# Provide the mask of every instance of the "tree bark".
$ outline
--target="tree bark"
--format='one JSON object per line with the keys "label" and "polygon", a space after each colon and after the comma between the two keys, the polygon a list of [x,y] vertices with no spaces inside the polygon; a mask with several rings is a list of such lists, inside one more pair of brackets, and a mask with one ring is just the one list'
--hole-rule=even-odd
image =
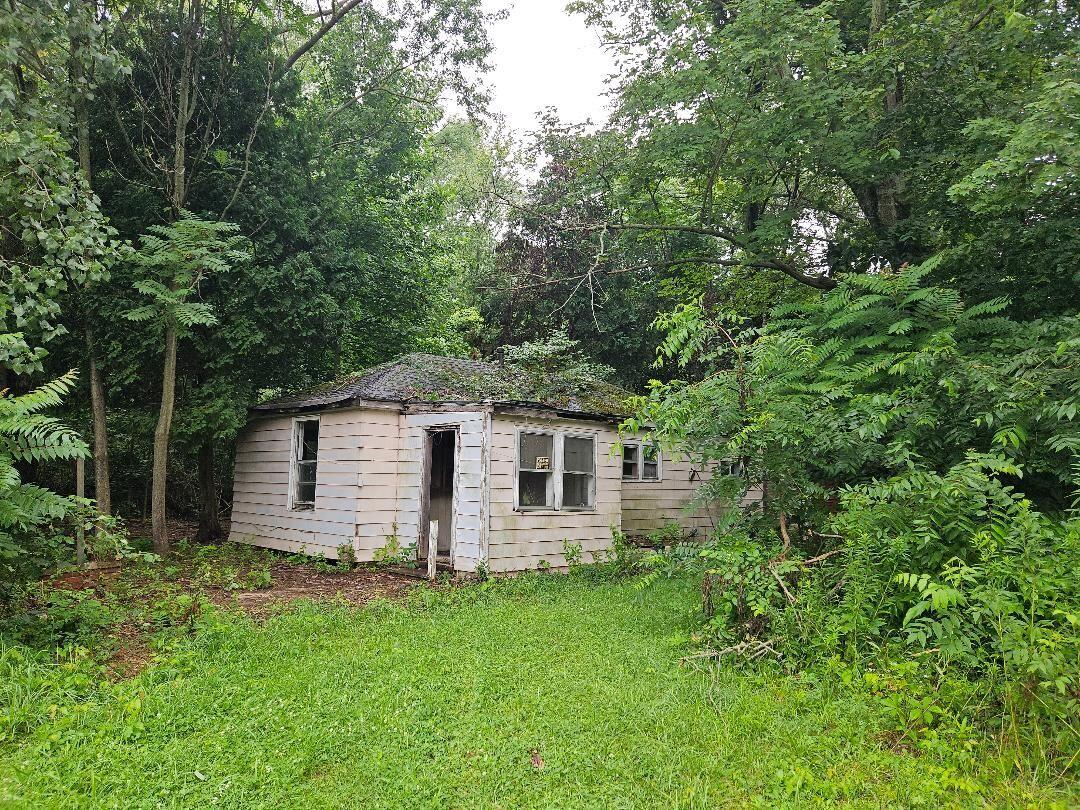
{"label": "tree bark", "polygon": [[165,352],[160,409],[154,435],[151,504],[151,515],[154,553],[165,555],[171,551],[171,545],[167,534],[166,507],[167,458],[175,397],[176,364],[177,356],[177,332],[175,324],[169,322],[165,329]]}
{"label": "tree bark", "polygon": [[[896,227],[909,216],[910,212],[905,200],[905,179],[898,173],[892,172],[880,178],[877,182],[852,189],[864,213],[874,228],[889,246],[887,259],[897,268],[911,257],[908,250],[897,241]],[[903,145],[896,131],[895,116],[900,112],[903,102],[903,82],[901,73],[896,73],[886,87],[883,96],[884,125],[893,132],[883,139],[883,143],[901,151]],[[879,49],[884,45],[881,32],[887,17],[887,0],[872,0],[871,6],[869,50]]]}
{"label": "tree bark", "polygon": [[92,412],[94,479],[95,496],[99,512],[104,515],[111,515],[111,484],[109,464],[105,391],[103,378],[97,364],[91,328],[87,324],[86,331],[86,339],[88,359],[91,408]]}
{"label": "tree bark", "polygon": [[[169,312],[165,327],[165,352],[160,409],[154,436],[151,513],[154,552],[164,556],[171,551],[171,544],[167,533],[166,496],[168,453],[175,398],[175,392],[178,336],[176,323]],[[202,11],[201,0],[191,0],[180,36],[182,52],[176,104],[170,195],[170,206],[173,219],[179,219],[186,200],[187,128],[194,111],[192,94],[195,72],[195,60],[198,32],[201,23]]]}
{"label": "tree bark", "polygon": [[212,439],[207,438],[200,447],[198,458],[198,471],[200,502],[200,510],[199,525],[196,537],[197,542],[206,543],[215,541],[222,536],[222,530],[218,505],[218,491],[216,482],[214,445]]}

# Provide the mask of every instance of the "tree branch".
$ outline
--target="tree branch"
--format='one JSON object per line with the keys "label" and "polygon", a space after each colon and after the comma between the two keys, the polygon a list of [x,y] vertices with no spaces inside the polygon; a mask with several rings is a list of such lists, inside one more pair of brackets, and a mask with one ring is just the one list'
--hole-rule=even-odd
{"label": "tree branch", "polygon": [[[741,249],[748,249],[746,241],[728,229],[698,226],[639,223],[620,223],[570,226],[562,226],[564,230],[595,231],[629,231],[634,230],[696,234],[721,239]],[[787,262],[771,258],[765,258],[746,261],[722,260],[731,264],[776,270],[783,273],[805,285],[820,290],[830,290],[836,287],[837,282],[834,278],[823,273],[808,273]]]}
{"label": "tree branch", "polygon": [[285,75],[295,64],[300,59],[340,22],[350,11],[362,4],[366,0],[348,0],[324,21],[318,30],[296,49],[292,53],[284,63],[279,75]]}

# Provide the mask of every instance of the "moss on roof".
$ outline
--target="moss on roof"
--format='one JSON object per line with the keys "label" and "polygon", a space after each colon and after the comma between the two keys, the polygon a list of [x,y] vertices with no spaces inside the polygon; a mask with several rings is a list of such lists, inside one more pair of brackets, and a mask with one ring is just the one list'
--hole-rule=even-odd
{"label": "moss on roof", "polygon": [[628,392],[606,381],[595,378],[567,378],[517,365],[503,365],[473,360],[418,353],[411,353],[363,372],[353,373],[293,396],[285,397],[255,406],[254,410],[276,410],[307,409],[343,403],[352,400],[447,402],[494,402],[539,405],[563,411],[610,416],[625,415]]}

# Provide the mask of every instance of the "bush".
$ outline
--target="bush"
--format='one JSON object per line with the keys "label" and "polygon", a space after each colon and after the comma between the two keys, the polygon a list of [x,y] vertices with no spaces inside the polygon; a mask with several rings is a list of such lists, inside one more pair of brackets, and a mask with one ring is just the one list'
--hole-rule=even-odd
{"label": "bush", "polygon": [[77,434],[44,412],[59,405],[76,380],[75,372],[69,373],[25,394],[13,396],[6,389],[0,392],[0,608],[9,603],[17,596],[21,586],[64,560],[72,560],[76,529],[81,528],[87,540],[89,552],[101,556],[123,552],[126,547],[125,535],[118,521],[99,514],[90,501],[56,494],[42,487],[22,482],[17,464],[72,460],[86,455],[88,449]]}
{"label": "bush", "polygon": [[913,711],[947,683],[977,683],[983,699],[957,714],[1005,717],[1010,724],[1036,721],[1059,743],[1080,708],[1080,518],[1065,511],[1080,497],[1080,373],[1080,320],[1072,316],[1020,324],[1000,316],[1006,300],[995,298],[967,308],[956,290],[923,284],[941,261],[940,256],[901,271],[844,278],[833,291],[775,311],[764,326],[691,305],[659,320],[668,333],[659,350],[663,361],[705,371],[699,382],[656,383],[625,428],[651,431],[669,451],[685,451],[713,473],[701,496],[734,507],[751,488],[764,496],[689,555],[679,547],[650,562],[649,580],[689,566],[702,576],[702,638],[718,655],[780,659],[787,668],[819,669],[834,661],[862,670],[915,663],[902,679]]}

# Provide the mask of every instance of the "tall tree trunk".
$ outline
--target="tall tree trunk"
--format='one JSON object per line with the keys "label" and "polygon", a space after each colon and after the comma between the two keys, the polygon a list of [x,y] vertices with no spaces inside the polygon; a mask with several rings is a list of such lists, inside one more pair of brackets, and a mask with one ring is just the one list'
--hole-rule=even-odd
{"label": "tall tree trunk", "polygon": [[[88,307],[82,307],[92,414],[94,475],[95,498],[101,514],[111,515],[111,494],[104,380],[97,361],[92,327],[89,320]],[[74,37],[71,44],[70,74],[73,91],[73,110],[76,129],[78,164],[88,190],[92,190],[92,178],[88,111],[84,84],[86,77],[80,51],[85,45],[85,37]],[[74,3],[70,9],[73,16],[81,9]],[[84,10],[90,15],[94,14],[93,5],[89,4]]]}
{"label": "tall tree trunk", "polygon": [[213,441],[207,438],[200,447],[198,457],[198,472],[200,503],[199,527],[196,538],[198,542],[211,542],[221,537],[222,533],[218,503],[218,492],[215,473],[215,457]]}
{"label": "tall tree trunk", "polygon": [[[186,166],[187,154],[186,145],[188,124],[194,112],[193,84],[195,79],[195,65],[197,42],[202,13],[201,0],[191,0],[180,38],[182,51],[175,112],[173,154],[169,200],[172,218],[179,219],[186,201],[187,183]],[[166,509],[167,461],[175,397],[177,340],[177,326],[170,313],[165,328],[165,353],[160,410],[154,436],[151,515],[154,551],[161,555],[169,553],[171,546],[167,531]],[[184,12],[183,1],[180,8]]]}
{"label": "tall tree trunk", "polygon": [[166,515],[166,502],[167,460],[170,434],[174,408],[177,352],[177,332],[175,324],[169,322],[165,329],[165,352],[160,409],[154,435],[151,505],[151,512],[153,543],[155,553],[162,555],[168,554],[171,548],[167,532]]}
{"label": "tall tree trunk", "polygon": [[[883,236],[889,246],[888,257],[893,266],[898,266],[908,259],[910,251],[898,243],[896,227],[909,216],[909,210],[905,200],[905,179],[895,171],[882,177],[875,183],[854,190],[860,206],[877,232]],[[886,85],[882,101],[885,127],[894,130],[881,142],[901,152],[903,144],[897,132],[898,127],[893,118],[900,112],[903,101],[903,82],[901,73],[896,73]],[[870,50],[879,49],[884,46],[881,31],[885,24],[887,15],[887,0],[872,0],[870,20]]]}
{"label": "tall tree trunk", "polygon": [[94,344],[91,328],[86,325],[86,338],[89,372],[89,379],[93,432],[94,487],[98,510],[105,515],[111,515],[111,492],[106,415],[106,407],[104,381],[97,364]]}

